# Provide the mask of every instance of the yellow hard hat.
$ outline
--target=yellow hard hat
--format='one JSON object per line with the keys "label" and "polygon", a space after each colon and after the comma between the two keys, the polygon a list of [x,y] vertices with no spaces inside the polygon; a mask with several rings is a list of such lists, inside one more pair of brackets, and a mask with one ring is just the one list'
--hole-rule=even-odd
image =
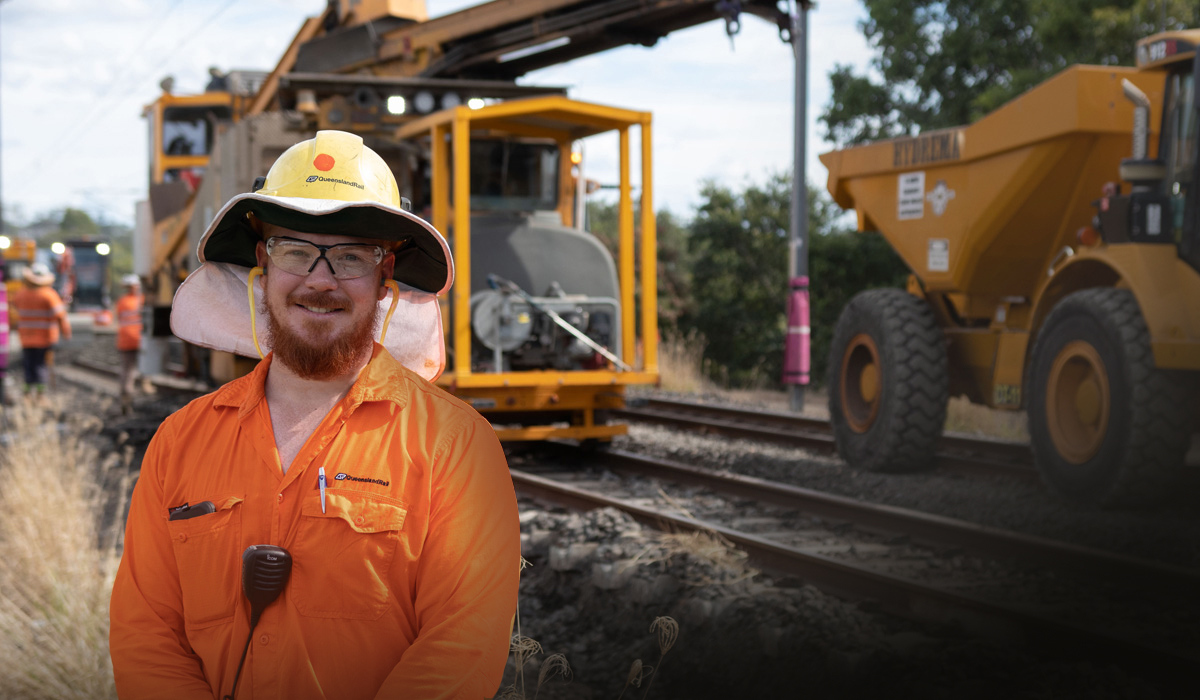
{"label": "yellow hard hat", "polygon": [[420,290],[437,294],[449,290],[453,277],[452,259],[447,243],[432,225],[410,212],[407,200],[401,199],[394,175],[382,158],[357,135],[341,131],[318,131],[315,137],[293,145],[277,159],[256,191],[235,196],[219,211],[198,245],[199,262],[213,261],[252,267],[256,264],[255,245],[261,239],[249,223],[249,214],[261,221],[301,232],[400,241],[393,276],[396,280]]}
{"label": "yellow hard hat", "polygon": [[254,285],[257,243],[261,240],[249,217],[301,232],[403,241],[396,252],[390,299],[379,299],[376,312],[384,330],[379,343],[399,362],[425,379],[434,381],[445,366],[444,334],[436,295],[449,290],[453,280],[453,261],[446,241],[432,225],[407,210],[388,165],[355,134],[337,131],[319,131],[315,137],[292,146],[279,157],[255,191],[236,195],[219,211],[200,240],[197,253],[201,263],[176,290],[171,307],[171,328],[176,336],[192,344],[251,357],[269,352],[271,340],[255,320]]}
{"label": "yellow hard hat", "polygon": [[344,131],[319,131],[315,138],[293,145],[280,156],[271,167],[259,192],[266,196],[334,200],[348,202],[371,201],[403,210],[402,202],[396,181],[390,169],[379,155],[364,145],[362,137]]}

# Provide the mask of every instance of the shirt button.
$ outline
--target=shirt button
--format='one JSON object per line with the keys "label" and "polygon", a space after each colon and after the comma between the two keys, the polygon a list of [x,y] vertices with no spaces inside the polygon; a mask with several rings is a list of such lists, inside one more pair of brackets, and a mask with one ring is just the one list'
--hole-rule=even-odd
{"label": "shirt button", "polygon": [[278,496],[278,502],[281,503],[283,502],[284,496],[282,493],[279,493]]}
{"label": "shirt button", "polygon": [[364,523],[365,519],[363,516],[360,515],[355,517],[354,521],[355,523],[360,525]]}
{"label": "shirt button", "polygon": [[260,643],[263,645],[265,645],[269,643],[269,635],[265,634],[262,634],[259,639]]}
{"label": "shirt button", "polygon": [[187,535],[184,533],[180,533],[178,536],[178,540],[182,543],[187,541]]}

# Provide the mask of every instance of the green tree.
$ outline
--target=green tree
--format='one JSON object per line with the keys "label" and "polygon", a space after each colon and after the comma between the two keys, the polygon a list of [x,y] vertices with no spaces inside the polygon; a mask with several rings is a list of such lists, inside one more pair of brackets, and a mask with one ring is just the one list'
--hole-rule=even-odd
{"label": "green tree", "polygon": [[[710,374],[733,385],[780,385],[785,330],[790,216],[791,176],[777,173],[761,185],[749,184],[741,193],[708,181],[700,193],[704,199],[692,223],[688,240],[692,258],[693,306],[680,320],[681,331],[699,330],[707,340],[705,355]],[[808,185],[810,246],[809,251],[814,380],[822,379],[832,330],[843,305],[855,292],[868,287],[902,285],[908,269],[880,236],[853,232],[843,224],[841,212],[827,194]]]}
{"label": "green tree", "polygon": [[820,117],[832,141],[845,145],[971,123],[1064,68],[1075,63],[1132,64],[1136,41],[1162,28],[1178,29],[1198,24],[1200,8],[1186,0],[900,0],[863,0],[869,18],[859,25],[874,53],[869,70],[874,76],[855,74],[851,67],[838,64],[830,74],[832,98]]}
{"label": "green tree", "polygon": [[737,386],[779,377],[785,325],[784,308],[787,269],[790,186],[787,176],[775,174],[764,185],[751,184],[739,193],[709,180],[702,185],[701,204],[691,225],[690,252],[694,258],[693,273],[695,305],[685,318],[684,325],[698,330],[706,339],[705,357],[710,373]]}
{"label": "green tree", "polygon": [[834,328],[842,310],[851,297],[863,290],[880,287],[904,287],[909,271],[907,267],[882,236],[873,232],[862,233],[850,230],[838,230],[828,235],[814,236],[810,250],[810,309],[812,381],[819,385],[825,382],[828,356]]}
{"label": "green tree", "polygon": [[[673,213],[666,209],[657,211],[655,218],[658,269],[657,273],[658,305],[658,316],[660,328],[664,331],[677,329],[680,316],[686,311],[691,301],[690,278],[691,265],[688,258],[687,243],[688,228]],[[602,241],[616,261],[618,250],[618,207],[616,202],[589,201],[587,205],[588,229]],[[635,205],[634,214],[635,236],[640,236],[640,206]],[[640,279],[640,256],[635,256],[635,272]]]}
{"label": "green tree", "polygon": [[133,230],[127,226],[104,226],[101,233],[108,237],[111,245],[109,275],[111,295],[115,298],[121,295],[122,290],[121,281],[124,276],[133,272]]}
{"label": "green tree", "polygon": [[65,208],[59,227],[59,236],[63,238],[77,238],[98,237],[100,233],[100,227],[89,214],[84,211],[72,208]]}

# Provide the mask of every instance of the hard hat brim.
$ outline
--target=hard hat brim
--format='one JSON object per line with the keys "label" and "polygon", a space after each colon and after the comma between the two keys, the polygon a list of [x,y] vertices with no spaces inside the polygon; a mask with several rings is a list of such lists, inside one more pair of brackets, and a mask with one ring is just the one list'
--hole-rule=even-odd
{"label": "hard hat brim", "polygon": [[[256,335],[263,353],[272,352],[267,320],[260,315],[256,329],[253,323],[247,292],[250,269],[244,265],[207,261],[192,271],[175,292],[171,308],[170,325],[175,336],[195,345],[253,358],[259,355],[254,343]],[[380,326],[389,309],[392,295],[399,291],[397,308],[382,344],[396,360],[429,381],[435,381],[445,367],[446,357],[440,309],[435,294],[404,287],[402,283],[400,289],[389,292],[388,297],[376,303],[375,317]],[[258,310],[264,302],[259,288],[255,301]]]}
{"label": "hard hat brim", "polygon": [[347,201],[273,196],[255,193],[244,193],[231,198],[217,214],[199,242],[197,253],[200,262],[222,262],[250,268],[256,266],[255,247],[260,238],[250,225],[246,214],[252,214],[261,221],[301,232],[407,242],[397,250],[393,278],[411,287],[435,294],[447,292],[453,281],[453,264],[448,244],[432,225],[412,213],[370,201]]}
{"label": "hard hat brim", "polygon": [[22,274],[23,279],[30,284],[37,286],[48,286],[53,284],[56,278],[52,273],[38,274],[32,271],[31,268],[26,268]]}

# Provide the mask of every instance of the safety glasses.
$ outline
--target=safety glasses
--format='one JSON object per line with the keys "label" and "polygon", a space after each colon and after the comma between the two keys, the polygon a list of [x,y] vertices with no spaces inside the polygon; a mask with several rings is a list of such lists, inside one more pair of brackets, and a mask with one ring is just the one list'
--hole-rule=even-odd
{"label": "safety glasses", "polygon": [[301,276],[309,275],[324,258],[336,279],[353,279],[371,274],[383,259],[385,252],[382,246],[350,243],[330,245],[319,245],[303,240],[286,237],[271,237],[266,242],[266,252],[273,264],[284,271]]}

